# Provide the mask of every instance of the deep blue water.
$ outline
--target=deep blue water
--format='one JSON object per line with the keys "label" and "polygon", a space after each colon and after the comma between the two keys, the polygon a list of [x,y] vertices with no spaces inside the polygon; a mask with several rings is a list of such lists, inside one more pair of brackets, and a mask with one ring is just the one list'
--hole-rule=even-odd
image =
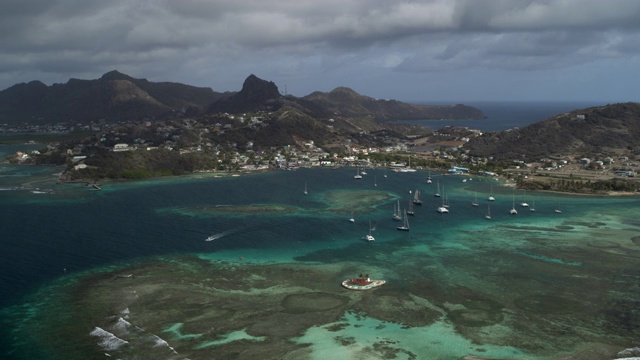
{"label": "deep blue water", "polygon": [[475,102],[461,102],[466,105],[473,106],[481,110],[488,117],[484,119],[460,120],[428,120],[400,121],[398,123],[417,124],[429,127],[433,129],[440,129],[447,126],[458,126],[487,131],[500,131],[516,127],[524,127],[533,123],[544,120],[555,115],[562,113],[594,106],[606,105],[605,103],[591,102],[505,102],[485,101]]}

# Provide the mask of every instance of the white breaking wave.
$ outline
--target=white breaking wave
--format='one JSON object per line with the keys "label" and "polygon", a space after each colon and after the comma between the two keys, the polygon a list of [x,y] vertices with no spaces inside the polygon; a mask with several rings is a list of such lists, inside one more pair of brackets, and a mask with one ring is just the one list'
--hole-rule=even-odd
{"label": "white breaking wave", "polygon": [[114,330],[117,330],[126,334],[127,332],[128,334],[128,329],[131,325],[131,324],[122,318],[119,318],[117,322],[114,326]]}
{"label": "white breaking wave", "polygon": [[104,350],[110,351],[117,350],[121,347],[128,344],[128,341],[119,338],[113,334],[99,327],[95,327],[90,333],[91,336],[95,336],[101,339],[98,344]]}

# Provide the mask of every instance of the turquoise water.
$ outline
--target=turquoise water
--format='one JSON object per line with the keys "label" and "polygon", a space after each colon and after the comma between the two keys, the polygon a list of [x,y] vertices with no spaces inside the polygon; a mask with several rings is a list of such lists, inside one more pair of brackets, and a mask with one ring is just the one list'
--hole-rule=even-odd
{"label": "turquoise water", "polygon": [[[540,358],[577,351],[579,347],[598,342],[620,349],[634,344],[640,334],[638,303],[640,272],[640,200],[636,197],[591,197],[527,192],[527,202],[535,201],[536,213],[520,208],[517,216],[508,215],[514,196],[517,208],[520,193],[490,178],[473,178],[463,183],[463,177],[431,174],[446,190],[451,207],[449,215],[435,212],[442,200],[432,196],[437,182],[426,184],[426,170],[408,174],[374,169],[361,180],[353,180],[353,169],[307,169],[215,178],[212,174],[132,183],[105,183],[101,192],[82,185],[55,185],[55,168],[10,168],[3,170],[0,200],[3,258],[0,267],[2,278],[2,357],[7,359],[64,358],[64,354],[53,353],[44,339],[29,338],[24,330],[33,326],[55,329],[55,321],[73,321],[74,314],[46,315],[61,309],[54,305],[66,301],[68,286],[89,275],[110,272],[137,262],[188,254],[210,261],[238,261],[254,266],[291,263],[330,267],[357,262],[388,284],[365,295],[392,303],[401,299],[403,306],[429,309],[441,315],[429,326],[408,325],[350,311],[343,313],[341,332],[328,331],[329,324],[310,328],[293,342],[310,343],[310,358],[326,360],[327,351],[337,351],[341,359],[379,353],[374,337],[389,343],[387,350],[401,358],[457,359],[469,355],[493,358]],[[416,189],[422,192],[424,205],[415,207],[416,216],[410,218],[411,232],[398,232],[391,217],[396,200],[406,205]],[[334,194],[357,193],[377,195],[384,200],[357,209]],[[209,349],[233,341],[263,342],[239,328],[224,338],[201,341]],[[197,337],[172,322],[165,327],[167,333],[155,333],[164,340],[180,342],[180,336]],[[375,225],[374,244],[361,240],[368,232],[370,220]],[[25,184],[35,179],[44,191],[34,192]],[[575,324],[577,330],[564,333],[561,322]],[[493,220],[483,218],[490,204]],[[98,346],[85,350],[90,354],[101,353]],[[485,200],[492,188],[495,202]],[[470,206],[476,194],[480,207]],[[356,223],[347,222],[353,210]],[[219,235],[214,241],[205,241],[210,235]],[[306,183],[310,195],[302,194]],[[265,211],[252,209],[259,204]],[[560,205],[562,214],[553,211]],[[218,211],[229,206],[233,211]]]}

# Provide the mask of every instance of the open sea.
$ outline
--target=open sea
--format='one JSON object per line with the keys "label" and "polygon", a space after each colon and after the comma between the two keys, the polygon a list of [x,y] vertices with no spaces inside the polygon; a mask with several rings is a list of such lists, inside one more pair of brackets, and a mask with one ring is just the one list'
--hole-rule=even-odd
{"label": "open sea", "polygon": [[480,109],[488,118],[482,119],[458,120],[420,120],[400,121],[398,123],[417,124],[429,127],[433,129],[440,129],[446,126],[457,126],[486,131],[501,131],[517,127],[524,127],[531,124],[565,112],[596,106],[601,106],[606,104],[592,101],[576,102],[551,102],[547,101],[543,102],[538,101],[534,102],[508,102],[486,101],[470,101],[468,102],[451,102],[450,104],[460,103]]}
{"label": "open sea", "polygon": [[[423,169],[411,174],[371,168],[362,180],[354,180],[356,169],[305,169],[225,176],[206,174],[131,182],[103,182],[101,191],[81,184],[55,184],[60,167],[0,165],[0,281],[0,359],[164,359],[288,358],[277,354],[281,350],[292,359],[464,359],[611,359],[617,351],[640,345],[640,197],[597,197],[516,191],[513,187],[491,178],[448,176]],[[558,113],[580,108],[578,104],[554,103],[541,110],[540,104],[477,104],[490,118],[455,124],[490,131],[522,126]],[[391,217],[395,203],[405,207],[418,189],[424,203],[414,207],[410,232],[398,231]],[[360,270],[388,283],[365,293],[342,289],[340,280],[358,276]],[[1,156],[39,146],[1,145]],[[435,212],[445,199],[432,196],[436,192],[446,193],[450,214]],[[242,312],[262,306],[271,310],[245,318]],[[372,226],[375,242],[363,241]],[[193,295],[194,288],[205,289],[208,296]],[[313,277],[301,280],[299,274],[307,269]],[[518,215],[509,215],[512,206],[518,209]]]}

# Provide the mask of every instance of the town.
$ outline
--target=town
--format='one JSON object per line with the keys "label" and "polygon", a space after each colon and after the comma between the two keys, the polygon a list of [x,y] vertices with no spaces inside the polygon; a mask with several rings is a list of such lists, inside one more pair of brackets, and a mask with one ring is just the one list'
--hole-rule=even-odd
{"label": "town", "polygon": [[[429,169],[448,174],[471,174],[501,177],[525,189],[579,192],[588,191],[583,183],[606,182],[607,186],[598,186],[599,190],[633,192],[637,191],[637,182],[620,179],[635,179],[638,169],[638,159],[631,154],[606,156],[601,158],[589,159],[578,154],[543,158],[527,161],[519,159],[497,160],[492,156],[484,157],[473,156],[465,146],[471,139],[482,136],[484,132],[463,127],[447,127],[436,130],[414,126],[400,130],[391,128],[368,131],[345,131],[340,129],[339,123],[355,123],[354,119],[332,118],[320,121],[323,133],[317,139],[303,138],[296,133],[281,135],[281,128],[270,132],[269,128],[276,126],[283,113],[258,112],[234,115],[225,113],[202,116],[198,118],[179,117],[174,119],[154,121],[101,122],[43,125],[0,126],[4,138],[45,145],[40,149],[18,152],[7,157],[7,162],[21,164],[51,164],[67,166],[59,181],[79,181],[96,182],[103,178],[130,179],[204,172],[230,172],[281,169],[295,169],[301,167],[335,167],[348,166],[369,168],[384,167],[395,169]],[[315,128],[314,136],[320,132]]]}

